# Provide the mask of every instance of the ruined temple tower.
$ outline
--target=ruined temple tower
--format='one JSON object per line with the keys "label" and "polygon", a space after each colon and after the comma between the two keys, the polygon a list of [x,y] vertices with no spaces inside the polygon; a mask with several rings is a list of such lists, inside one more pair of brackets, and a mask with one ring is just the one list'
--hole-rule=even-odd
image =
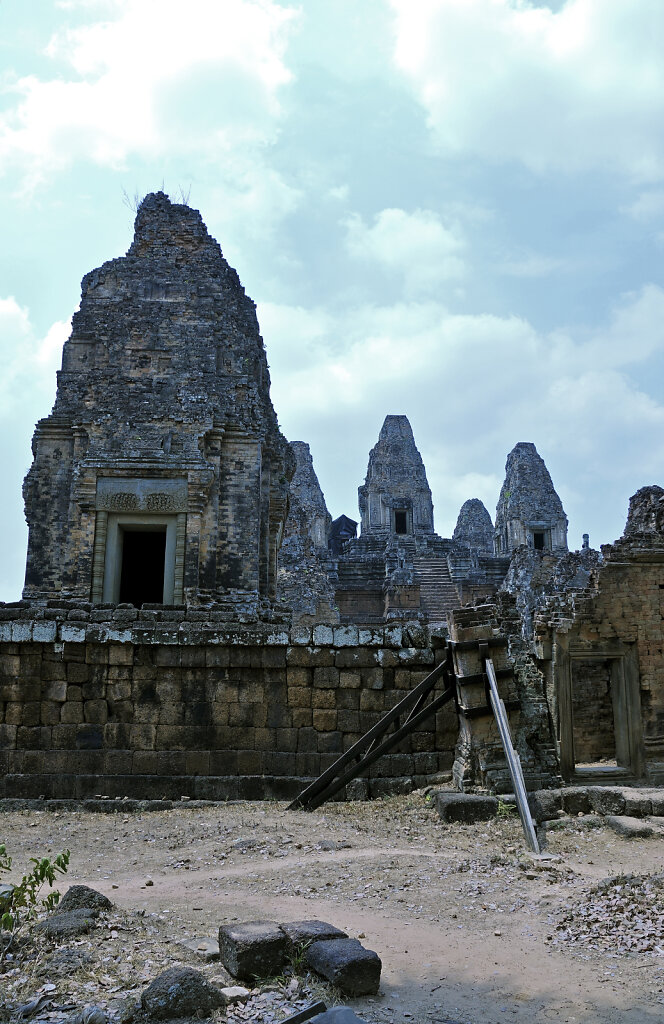
{"label": "ruined temple tower", "polygon": [[554,488],[551,478],[544,462],[537,452],[534,444],[522,442],[517,444],[507,457],[505,480],[501,489],[496,513],[495,534],[495,554],[507,555],[523,544],[535,550],[561,552],[567,550],[567,519],[560,499]]}
{"label": "ruined temple tower", "polygon": [[279,557],[279,571],[278,576],[279,600],[291,610],[294,622],[338,622],[339,616],[334,601],[334,592],[329,576],[331,566],[328,548],[328,535],[332,521],[314,467],[309,445],[301,441],[293,441],[289,444],[295,457],[296,469],[290,485],[290,506]]}
{"label": "ruined temple tower", "polygon": [[361,516],[361,535],[385,536],[398,535],[433,535],[433,503],[423,461],[415,443],[411,426],[406,415],[387,415],[382,426],[377,443],[370,453],[367,473],[364,485],[358,488],[359,508]]}
{"label": "ruined temple tower", "polygon": [[490,515],[481,500],[474,498],[466,501],[460,509],[452,539],[455,544],[462,546],[478,553],[493,555],[493,538],[494,530]]}
{"label": "ruined temple tower", "polygon": [[267,364],[254,306],[197,212],[159,192],[146,196],[137,211],[134,240],[126,256],[104,264],[83,278],[80,310],[73,316],[72,333],[65,345],[53,412],[37,424],[33,440],[34,461],[23,486],[29,537],[24,597],[33,600],[70,597],[100,603],[194,603],[232,598],[259,605],[275,596],[277,550],[288,506],[288,481],[295,467],[291,451],[279,430],[270,398]]}

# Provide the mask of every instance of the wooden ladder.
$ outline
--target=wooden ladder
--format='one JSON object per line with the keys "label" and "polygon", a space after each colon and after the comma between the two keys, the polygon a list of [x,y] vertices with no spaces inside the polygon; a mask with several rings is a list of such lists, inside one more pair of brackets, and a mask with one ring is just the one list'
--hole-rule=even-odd
{"label": "wooden ladder", "polygon": [[[440,664],[390,710],[363,736],[343,754],[290,804],[288,809],[302,809],[313,810],[332,797],[349,782],[359,775],[382,755],[392,749],[449,701],[456,700],[456,689],[450,649],[446,648],[444,661]],[[434,691],[441,678],[443,682],[443,690],[436,695]]]}

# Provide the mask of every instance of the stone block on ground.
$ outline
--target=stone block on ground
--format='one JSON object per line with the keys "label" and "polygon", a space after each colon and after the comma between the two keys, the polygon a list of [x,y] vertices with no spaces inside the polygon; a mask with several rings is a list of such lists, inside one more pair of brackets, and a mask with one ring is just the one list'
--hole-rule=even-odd
{"label": "stone block on ground", "polygon": [[625,789],[623,795],[625,799],[624,808],[624,815],[642,818],[651,814],[653,810],[653,802],[650,796],[644,794],[637,791],[632,791]]}
{"label": "stone block on ground", "polygon": [[233,925],[221,926],[219,930],[219,946],[221,962],[234,977],[249,980],[270,977],[279,973],[287,959],[289,948],[287,936],[275,922],[257,921]]}
{"label": "stone block on ground", "polygon": [[528,794],[528,803],[531,815],[536,822],[554,819],[562,807],[562,798],[560,789],[553,789],[549,790],[539,790]]}
{"label": "stone block on ground", "polygon": [[638,818],[624,815],[611,815],[606,817],[606,824],[616,832],[626,838],[646,838],[652,836],[655,832],[655,828],[650,824]]}
{"label": "stone block on ground", "polygon": [[561,790],[562,802],[563,808],[569,815],[588,814],[591,808],[588,792],[586,787],[568,787]]}
{"label": "stone block on ground", "polygon": [[622,791],[616,787],[608,787],[596,786],[594,787],[589,787],[587,791],[589,801],[593,810],[602,815],[620,815],[624,813],[625,809],[625,798]]}
{"label": "stone block on ground", "polygon": [[357,939],[341,938],[313,942],[305,954],[305,961],[310,968],[335,985],[346,995],[357,996],[375,994],[378,990],[382,963],[376,952],[366,949]]}
{"label": "stone block on ground", "polygon": [[443,791],[439,791],[434,794],[435,805],[439,815],[444,822],[451,823],[470,823],[489,820],[496,816],[498,808],[498,800],[494,796],[466,794]]}
{"label": "stone block on ground", "polygon": [[296,922],[282,923],[280,927],[287,937],[292,947],[297,947],[319,940],[326,940],[336,938],[348,938],[347,933],[332,925],[319,920],[306,920]]}
{"label": "stone block on ground", "polygon": [[200,972],[188,967],[174,967],[166,970],[156,977],[141,995],[141,1007],[151,1017],[158,1020],[165,1020],[186,1017],[208,1017],[217,1009],[226,1005],[224,998],[220,990],[210,984]]}
{"label": "stone block on ground", "polygon": [[94,925],[94,920],[98,915],[99,911],[91,908],[80,908],[60,913],[55,913],[35,925],[35,930],[39,931],[52,938],[65,938],[89,932]]}
{"label": "stone block on ground", "polygon": [[113,909],[113,903],[103,894],[85,885],[74,885],[69,888],[58,904],[55,913],[59,914],[81,909],[94,909],[98,911],[104,911]]}

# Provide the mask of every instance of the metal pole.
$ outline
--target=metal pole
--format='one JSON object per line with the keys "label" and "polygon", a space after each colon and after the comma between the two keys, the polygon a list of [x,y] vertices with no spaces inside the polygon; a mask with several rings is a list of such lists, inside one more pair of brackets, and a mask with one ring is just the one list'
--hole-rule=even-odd
{"label": "metal pole", "polygon": [[538,840],[530,813],[520,760],[513,746],[511,738],[506,710],[504,704],[499,695],[496,677],[492,659],[486,657],[485,664],[489,685],[491,704],[496,719],[507,760],[517,802],[517,806],[527,844],[532,852],[539,854],[540,850]]}

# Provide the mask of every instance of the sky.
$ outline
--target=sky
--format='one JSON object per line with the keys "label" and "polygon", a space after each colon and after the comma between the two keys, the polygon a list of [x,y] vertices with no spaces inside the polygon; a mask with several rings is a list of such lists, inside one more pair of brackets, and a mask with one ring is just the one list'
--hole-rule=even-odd
{"label": "sky", "polygon": [[288,439],[308,441],[331,515],[357,517],[357,492],[386,414],[407,414],[427,469],[439,534],[450,537],[462,502],[478,496],[494,516],[507,454],[519,441],[533,441],[548,467],[569,519],[569,547],[580,548],[584,531],[595,548],[622,535],[630,495],[642,486],[664,481],[664,4],[657,0],[187,0],[0,0],[0,474],[0,600],[16,600],[22,588],[27,537],[21,495],[35,422],[52,409],[57,371],[84,273],[125,253],[132,240],[135,200],[159,188],[197,208],[257,306],[279,422]]}

